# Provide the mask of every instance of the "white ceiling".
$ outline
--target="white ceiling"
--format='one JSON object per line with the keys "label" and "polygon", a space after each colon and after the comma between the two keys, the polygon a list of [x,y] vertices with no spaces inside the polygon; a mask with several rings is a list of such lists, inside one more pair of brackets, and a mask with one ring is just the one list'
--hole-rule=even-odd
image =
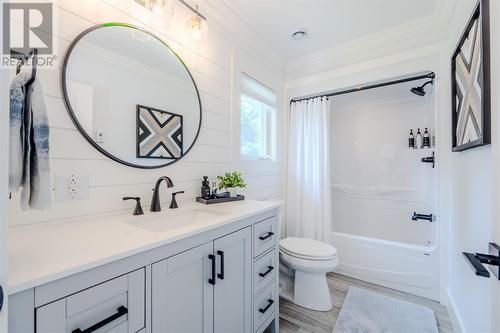
{"label": "white ceiling", "polygon": [[[430,15],[436,10],[437,0],[221,0],[229,7],[236,16],[268,43],[280,54],[289,60],[310,53],[335,46],[339,44]],[[291,33],[299,28],[306,28],[310,34],[308,39],[295,41],[290,38]]]}

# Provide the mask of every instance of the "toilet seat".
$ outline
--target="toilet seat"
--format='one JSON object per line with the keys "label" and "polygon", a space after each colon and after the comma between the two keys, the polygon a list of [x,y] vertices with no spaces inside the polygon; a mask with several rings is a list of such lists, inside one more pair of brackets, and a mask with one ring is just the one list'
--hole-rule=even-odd
{"label": "toilet seat", "polygon": [[337,251],[334,247],[322,242],[314,240],[303,238],[289,237],[280,241],[280,251],[285,254],[289,256],[305,260],[318,261],[331,261],[337,257]]}
{"label": "toilet seat", "polygon": [[333,271],[339,264],[339,260],[337,256],[327,260],[314,260],[301,258],[291,255],[290,255],[285,252],[280,252],[280,260],[287,265],[286,266],[295,270],[312,273],[325,273]]}

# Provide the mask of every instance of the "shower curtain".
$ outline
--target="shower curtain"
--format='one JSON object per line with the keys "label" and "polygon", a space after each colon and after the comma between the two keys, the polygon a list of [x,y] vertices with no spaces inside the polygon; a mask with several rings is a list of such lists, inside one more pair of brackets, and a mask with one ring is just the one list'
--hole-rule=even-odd
{"label": "shower curtain", "polygon": [[291,103],[289,134],[287,182],[287,214],[286,233],[287,237],[300,237],[319,240],[329,244],[332,220],[330,168],[330,115],[331,101],[327,98],[314,98],[307,100]]}

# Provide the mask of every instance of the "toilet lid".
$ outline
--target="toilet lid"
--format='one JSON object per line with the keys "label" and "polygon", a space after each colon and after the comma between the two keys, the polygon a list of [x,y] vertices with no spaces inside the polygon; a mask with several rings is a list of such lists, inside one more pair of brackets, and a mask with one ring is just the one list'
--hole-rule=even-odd
{"label": "toilet lid", "polygon": [[309,239],[301,238],[289,237],[280,241],[280,249],[285,252],[293,256],[296,256],[304,258],[322,258],[324,259],[331,258],[337,255],[337,250],[332,246],[328,244],[318,241]]}

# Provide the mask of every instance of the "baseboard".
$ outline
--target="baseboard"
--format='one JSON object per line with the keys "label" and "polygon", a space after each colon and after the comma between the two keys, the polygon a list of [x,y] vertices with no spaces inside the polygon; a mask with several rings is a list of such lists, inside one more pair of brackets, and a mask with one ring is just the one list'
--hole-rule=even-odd
{"label": "baseboard", "polygon": [[451,293],[450,289],[446,289],[446,298],[447,296],[446,305],[454,330],[455,333],[466,333],[465,331],[463,322],[457,310],[455,301],[453,296]]}

